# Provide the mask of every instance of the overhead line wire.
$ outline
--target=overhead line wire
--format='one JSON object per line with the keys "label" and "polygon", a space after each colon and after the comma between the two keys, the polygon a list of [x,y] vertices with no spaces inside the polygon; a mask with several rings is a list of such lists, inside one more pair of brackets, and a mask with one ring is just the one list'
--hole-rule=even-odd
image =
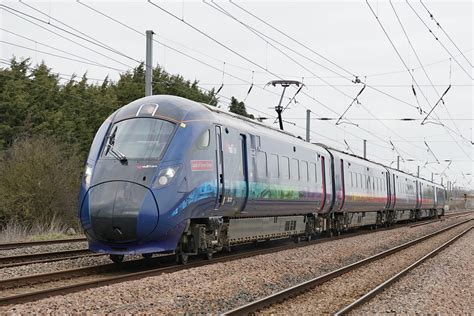
{"label": "overhead line wire", "polygon": [[[153,41],[175,52],[193,60],[215,70],[228,76],[243,82],[247,84],[251,84],[251,82],[234,75],[226,71],[223,72],[222,70],[208,63],[186,53],[173,47],[162,42],[154,38],[153,37]],[[115,22],[132,31],[141,35],[142,36],[147,36],[141,32],[137,29],[130,26],[118,20],[113,17],[98,10],[93,7],[82,2],[78,0],[75,1],[80,4],[97,13]],[[269,90],[264,89],[264,87],[260,85],[255,84],[256,87],[265,91],[270,94],[279,95],[279,94]]]}
{"label": "overhead line wire", "polygon": [[451,57],[458,65],[465,74],[472,80],[473,80],[473,78],[471,74],[469,74],[446,47],[439,39],[425,22],[418,13],[408,1],[406,0],[406,2],[411,9],[418,18],[427,29],[429,32],[435,39]]}
{"label": "overhead line wire", "polygon": [[[324,56],[313,49],[312,49],[303,43],[297,40],[293,37],[287,34],[264,20],[251,12],[240,6],[231,0],[229,2],[240,9],[261,22],[283,35],[287,38],[300,45],[316,55],[320,57],[344,71],[354,78],[360,77],[349,71],[343,67],[333,62]],[[418,107],[408,102],[396,97],[365,82],[359,79],[360,83],[364,84],[369,88],[397,101],[405,104],[409,106],[417,109]],[[325,66],[322,66],[323,67],[333,73],[341,77],[352,82],[352,80]],[[312,60],[312,62],[321,66],[318,62]]]}
{"label": "overhead line wire", "polygon": [[295,38],[291,37],[277,28],[273,26],[257,16],[237,4],[231,0],[229,0],[230,3],[257,19],[263,23],[281,34],[286,37],[298,43],[302,46],[309,50],[321,58],[325,60],[336,67],[342,70],[348,74],[353,77],[356,77],[356,75],[339,65],[333,62],[321,54],[295,39]]}
{"label": "overhead line wire", "polygon": [[[65,26],[86,37],[93,41],[94,41],[103,46],[113,51],[117,54],[124,56],[124,54],[114,48],[110,46],[79,30],[65,23],[60,20],[55,18],[49,14],[45,13],[42,11],[32,6],[21,0],[19,0],[20,3],[41,14],[49,18],[50,19],[55,21],[59,23],[64,26]],[[53,24],[49,23],[47,23],[51,25]],[[136,61],[138,60],[133,60]]]}
{"label": "overhead line wire", "polygon": [[[372,14],[373,14],[382,30],[390,43],[392,47],[395,51],[397,55],[409,74],[423,96],[428,105],[432,108],[432,106],[428,99],[421,88],[419,86],[414,76],[411,72],[408,66],[405,62],[388,33],[379,19],[378,15],[375,12],[370,4],[368,0],[366,0],[366,2]],[[424,111],[423,110],[420,105],[420,112]]]}
{"label": "overhead line wire", "polygon": [[[261,34],[267,38],[290,50],[304,58],[309,60],[331,71],[333,71],[330,69],[325,67],[320,64],[296,51],[291,48],[272,38],[247,25],[247,24],[234,17],[230,14],[225,14],[235,20],[236,20],[250,30],[255,33],[255,31]],[[328,85],[333,87],[336,90],[347,97],[351,98],[352,100],[352,96],[349,95],[339,89],[336,88],[326,81],[322,80],[324,82]],[[391,130],[397,135],[402,138],[402,136],[382,122],[381,122],[386,128]],[[358,127],[362,130],[367,133],[372,134],[371,132],[364,128],[357,126]],[[375,118],[377,118],[367,109],[364,105],[364,108],[369,114]],[[346,78],[345,77],[341,75],[336,72],[340,77]],[[219,6],[213,2],[215,1],[212,1],[214,5]],[[418,146],[414,146],[416,147],[421,149],[422,148]],[[351,134],[357,137],[359,137],[354,134]],[[209,5],[205,0],[204,2]],[[221,8],[224,12],[225,10]],[[282,51],[278,49],[280,52]],[[288,57],[286,54],[284,55]],[[289,58],[293,60],[291,57]],[[303,94],[307,95],[306,93]]]}
{"label": "overhead line wire", "polygon": [[[225,14],[237,21],[244,26],[255,33],[255,31],[258,32],[267,38],[292,51],[297,54],[304,58],[305,58],[323,67],[325,66],[323,66],[311,59],[305,56],[289,47],[274,39],[258,31],[252,27],[249,26],[243,22],[238,19],[234,17],[229,13]],[[339,92],[349,98],[352,99],[353,97],[349,95],[337,88],[333,87],[334,88]],[[381,122],[386,128],[391,130],[397,135],[400,137],[402,136],[392,129],[382,122]],[[377,118],[367,109],[364,105],[364,108],[369,114],[375,118]],[[371,132],[358,126],[360,128],[366,132],[370,134],[371,134]],[[331,86],[331,84],[324,80],[321,80],[324,82]],[[338,115],[340,115],[338,113],[331,109],[332,112]],[[313,98],[312,97],[305,93],[303,93],[311,98]],[[217,7],[218,5],[214,3]],[[221,8],[224,12],[225,10]],[[420,148],[422,147],[414,146]],[[208,3],[204,1],[206,4]],[[254,15],[252,14],[252,16],[256,16]],[[343,76],[339,74],[339,75],[343,77]],[[326,69],[330,70],[329,68]]]}
{"label": "overhead line wire", "polygon": [[121,62],[115,59],[96,50],[86,46],[67,37],[63,35],[49,29],[20,15],[5,8],[4,5],[0,4],[0,8],[9,13],[34,25],[45,30],[77,45],[95,53],[102,56],[114,61],[127,67],[132,68],[134,68],[133,67],[127,64]]}
{"label": "overhead line wire", "polygon": [[445,35],[456,48],[460,54],[461,54],[471,67],[473,67],[472,63],[471,62],[464,54],[452,39],[444,29],[434,16],[429,10],[425,4],[420,0],[420,2],[430,16],[432,20],[434,20],[437,26],[442,30]]}
{"label": "overhead line wire", "polygon": [[[420,57],[419,56],[405,29],[401,20],[391,0],[389,2],[397,19],[402,30],[416,58],[426,77],[431,85],[433,89],[442,101],[442,97],[434,85],[430,77],[424,67]],[[444,106],[447,113],[455,127],[458,131],[458,136],[465,140],[467,139],[463,136],[456,123],[453,121],[450,113],[446,106]],[[464,149],[455,139],[452,135],[448,128],[448,133],[453,140],[461,150],[466,156],[470,157]],[[433,113],[437,118],[440,123],[439,116],[435,113]],[[431,112],[427,114],[427,118],[428,117]],[[434,111],[434,107],[432,107],[432,111]],[[451,84],[448,88],[448,91],[450,87],[451,87]],[[427,119],[425,118],[422,123]]]}
{"label": "overhead line wire", "polygon": [[94,45],[98,46],[104,49],[114,53],[131,60],[137,62],[135,63],[140,63],[142,62],[129,56],[121,52],[114,49],[109,48],[104,45],[80,35],[74,33],[63,28],[46,21],[17,9],[12,8],[3,4],[0,4],[0,6],[2,6],[10,10],[11,10],[28,17],[37,21],[43,23],[60,30],[66,33],[79,38]]}
{"label": "overhead line wire", "polygon": [[[0,40],[0,42],[13,46],[14,46],[28,50],[34,51],[40,53],[64,59],[77,62],[94,66],[103,67],[94,63],[92,63],[85,61],[68,57],[59,55],[52,53],[47,52],[33,48],[28,47],[21,45],[16,44],[2,40]],[[111,68],[109,67],[105,67],[110,69],[119,70],[117,69]]]}
{"label": "overhead line wire", "polygon": [[[417,82],[398,50],[385,29],[369,2],[366,0],[366,2],[372,14],[373,14],[382,30],[392,46],[400,60],[405,67],[407,71],[410,75],[422,94],[425,99],[427,103],[433,111],[434,107],[431,105],[426,96],[420,87],[419,87]],[[456,143],[466,155],[470,158],[469,156],[460,145],[456,141]],[[411,46],[411,42],[408,37],[403,27],[402,28]],[[391,2],[390,0],[391,7],[394,8]],[[416,55],[418,59],[418,56],[415,50],[415,55]],[[419,61],[421,65],[421,61],[419,60]],[[398,19],[398,14],[397,17]],[[401,24],[400,20],[399,21]]]}
{"label": "overhead line wire", "polygon": [[[213,2],[213,4],[220,8],[218,9],[217,9],[210,5],[205,1],[203,2],[210,6],[219,11],[227,16],[232,18],[237,21],[255,34],[265,41],[267,41],[260,36],[261,35],[256,34],[256,32],[269,39],[281,45],[286,48],[291,50],[290,48],[271,38],[251,27],[241,21],[237,19],[225,10]],[[339,115],[339,113],[338,113],[331,108],[324,104],[320,102],[320,101],[304,92],[302,93],[307,96],[337,115]],[[289,58],[294,61],[299,65],[301,64],[297,63],[294,59],[283,52],[279,49],[272,45],[275,48]],[[335,88],[338,91],[346,96],[350,98],[352,98],[352,96],[350,96],[344,92],[339,89]],[[332,85],[326,81],[321,79],[322,81],[327,83],[328,85]],[[310,72],[312,73],[312,71],[305,68],[306,69]],[[354,134],[350,133],[354,136],[359,137]]]}
{"label": "overhead line wire", "polygon": [[[185,24],[196,31],[217,44],[222,47],[230,51],[241,58],[261,69],[266,71],[270,74],[281,79],[283,79],[275,73],[269,70],[257,63],[245,56],[219,41],[193,25],[190,23],[180,18],[174,14],[160,6],[154,3],[150,0],[147,2],[158,8],[172,17]],[[315,98],[307,95],[318,103],[325,107],[332,112],[337,113],[328,106],[323,103]]]}
{"label": "overhead line wire", "polygon": [[96,65],[96,66],[114,70],[121,71],[127,71],[108,66],[83,57],[70,52],[66,51],[60,49],[44,43],[35,40],[19,34],[1,27],[0,26],[0,30],[14,35],[27,40],[35,43],[49,48],[75,57],[84,60],[90,64],[91,65]]}
{"label": "overhead line wire", "polygon": [[[213,5],[209,4],[207,1],[203,0],[203,2],[212,8],[222,13],[241,24],[263,40],[268,42],[271,46],[298,65],[323,82],[328,86],[332,87],[334,89],[350,98],[353,98],[347,94],[343,91],[334,86],[326,80],[319,76],[310,69],[299,62],[271,43],[269,43],[266,39],[270,40],[295,53],[304,58],[309,59],[297,51],[268,36],[247,24],[238,19],[227,11],[217,4],[212,0]],[[325,67],[325,66],[318,63],[322,67],[324,67],[329,70],[331,69]],[[313,59],[309,61],[315,62]],[[339,74],[339,76],[343,76]],[[212,6],[215,5],[216,7]]]}

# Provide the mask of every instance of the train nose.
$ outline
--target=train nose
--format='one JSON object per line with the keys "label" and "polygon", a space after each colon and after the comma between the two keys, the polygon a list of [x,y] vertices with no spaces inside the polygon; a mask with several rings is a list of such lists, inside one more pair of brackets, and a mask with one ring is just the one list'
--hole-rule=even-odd
{"label": "train nose", "polygon": [[[147,188],[141,185],[135,183],[123,181],[113,181],[100,184],[93,187],[88,191],[81,208],[81,218],[88,217],[90,222],[84,226],[95,238],[102,241],[119,243],[134,242],[142,239],[154,231],[158,223],[159,213],[155,199],[152,192]],[[89,216],[83,216],[88,213]]]}

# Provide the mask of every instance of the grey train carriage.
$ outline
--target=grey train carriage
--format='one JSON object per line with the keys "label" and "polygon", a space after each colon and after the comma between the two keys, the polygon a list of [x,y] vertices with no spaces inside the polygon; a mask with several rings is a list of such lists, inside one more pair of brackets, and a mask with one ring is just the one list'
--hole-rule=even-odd
{"label": "grey train carriage", "polygon": [[111,254],[115,260],[127,254],[144,254],[174,252],[184,262],[189,255],[204,254],[208,256],[236,244],[278,238],[307,238],[323,232],[337,233],[352,227],[368,225],[389,225],[402,220],[415,220],[442,214],[445,194],[442,186],[365,159],[330,148],[322,144],[311,144],[291,134],[215,107],[172,96],[159,95],[139,99],[119,109],[106,120],[97,133],[91,148],[81,188],[79,214],[91,250]]}

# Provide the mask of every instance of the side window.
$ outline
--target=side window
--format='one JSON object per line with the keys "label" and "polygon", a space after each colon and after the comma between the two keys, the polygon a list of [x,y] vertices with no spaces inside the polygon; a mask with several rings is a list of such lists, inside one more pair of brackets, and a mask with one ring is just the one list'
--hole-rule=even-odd
{"label": "side window", "polygon": [[308,163],[305,161],[300,161],[300,177],[301,181],[306,182],[308,181]]}
{"label": "side window", "polygon": [[267,177],[267,159],[266,154],[267,153],[258,151],[257,154],[257,174],[259,178],[263,178]]}
{"label": "side window", "polygon": [[279,166],[280,170],[280,177],[283,179],[289,179],[289,158],[284,156],[280,156]]}
{"label": "side window", "polygon": [[312,182],[316,182],[316,165],[314,163],[310,163],[309,166],[309,181]]}
{"label": "side window", "polygon": [[294,180],[299,180],[299,163],[297,159],[292,159],[291,162],[291,170],[290,175],[291,173],[291,179]]}
{"label": "side window", "polygon": [[197,144],[197,148],[202,150],[207,148],[209,146],[210,142],[210,130],[208,129],[199,137],[196,143]]}
{"label": "side window", "polygon": [[278,156],[274,154],[269,154],[268,157],[268,174],[269,178],[278,178]]}

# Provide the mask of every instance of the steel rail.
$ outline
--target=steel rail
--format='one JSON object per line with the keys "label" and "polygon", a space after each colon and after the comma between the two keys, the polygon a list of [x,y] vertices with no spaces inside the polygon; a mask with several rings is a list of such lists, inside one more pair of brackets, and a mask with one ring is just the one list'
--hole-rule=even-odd
{"label": "steel rail", "polygon": [[175,256],[173,255],[165,255],[163,256],[157,257],[145,260],[140,259],[127,261],[123,262],[119,265],[113,263],[109,263],[83,267],[63,270],[51,272],[35,274],[32,274],[24,276],[0,280],[0,290],[23,287],[28,285],[58,281],[64,279],[90,275],[96,273],[108,273],[121,272],[133,269],[146,268],[157,264],[161,264],[168,260],[174,260]]}
{"label": "steel rail", "polygon": [[432,251],[415,262],[401,271],[362,296],[355,301],[343,308],[338,311],[334,314],[335,316],[344,315],[367,302],[372,298],[386,289],[392,284],[398,280],[410,271],[424,262],[428,259],[433,257],[452,244],[460,238],[469,232],[473,227],[471,226]]}
{"label": "steel rail", "polygon": [[4,250],[20,248],[27,247],[42,245],[58,244],[63,243],[67,243],[84,242],[88,240],[84,237],[79,238],[62,239],[52,240],[33,241],[27,242],[21,242],[1,243],[0,246],[0,250]]}
{"label": "steel rail", "polygon": [[69,250],[53,252],[48,252],[32,254],[0,257],[0,269],[3,268],[12,267],[29,264],[49,262],[78,258],[86,256],[99,256],[104,254],[99,254],[91,252],[89,249],[79,249],[75,250]]}
{"label": "steel rail", "polygon": [[[146,260],[137,260],[127,261],[118,266],[115,264],[105,264],[94,266],[57,271],[50,273],[34,274],[10,279],[0,280],[0,289],[16,288],[28,285],[41,283],[58,281],[64,279],[69,279],[78,276],[84,276],[102,272],[109,273],[117,273],[129,269],[141,268],[145,267],[146,270],[98,280],[52,289],[38,291],[0,298],[0,305],[25,302],[45,297],[76,292],[88,288],[98,287],[104,285],[122,282],[152,275],[157,275],[205,265],[220,262],[230,261],[249,257],[312,245],[368,234],[375,232],[389,230],[404,227],[407,225],[395,225],[390,227],[374,230],[358,231],[354,233],[346,233],[342,235],[325,238],[315,239],[308,242],[279,246],[274,246],[232,255],[219,254],[216,258],[210,261],[204,260],[191,263],[185,266],[181,265],[162,267],[157,269],[153,268],[153,264],[168,260],[174,259],[174,255],[167,255]],[[66,258],[60,258],[57,260],[62,260]],[[103,255],[101,254],[92,254],[95,255]]]}
{"label": "steel rail", "polygon": [[[193,268],[215,263],[230,261],[286,250],[309,246],[332,241],[344,239],[376,232],[404,227],[407,225],[395,225],[390,227],[373,230],[359,231],[331,237],[315,239],[308,242],[292,243],[280,246],[266,247],[262,249],[247,251],[236,254],[218,254],[213,260],[205,260],[193,259],[186,265],[175,265],[157,268],[152,268],[142,271],[127,273],[121,275],[64,286],[25,293],[4,297],[0,297],[0,306],[10,304],[27,302],[46,297],[71,293],[86,289],[137,279],[150,276],[155,276],[164,273],[169,273],[186,269]],[[68,278],[102,272],[116,272],[121,269],[126,270],[129,264],[139,266],[143,260],[134,260],[129,262],[125,262],[118,266],[114,264],[109,264],[58,271],[50,273],[36,274],[15,278],[0,280],[0,289],[4,289],[23,286],[45,282],[52,282]],[[166,261],[175,255],[169,255],[156,258],[158,259],[166,258]],[[152,259],[154,263],[155,258]]]}
{"label": "steel rail", "polygon": [[452,219],[469,216],[469,215],[474,214],[474,212],[470,211],[471,212],[466,212],[452,213],[445,215],[444,214],[441,218],[425,221],[416,223],[409,226],[411,228],[417,227],[430,224],[435,222],[447,220],[445,219]]}
{"label": "steel rail", "polygon": [[333,271],[304,282],[265,297],[254,301],[223,313],[222,315],[246,315],[257,311],[290,298],[294,297],[326,282],[369,263],[383,258],[412,246],[454,228],[471,221],[471,218],[449,226],[439,230],[403,244],[389,249],[356,262],[337,269]]}

